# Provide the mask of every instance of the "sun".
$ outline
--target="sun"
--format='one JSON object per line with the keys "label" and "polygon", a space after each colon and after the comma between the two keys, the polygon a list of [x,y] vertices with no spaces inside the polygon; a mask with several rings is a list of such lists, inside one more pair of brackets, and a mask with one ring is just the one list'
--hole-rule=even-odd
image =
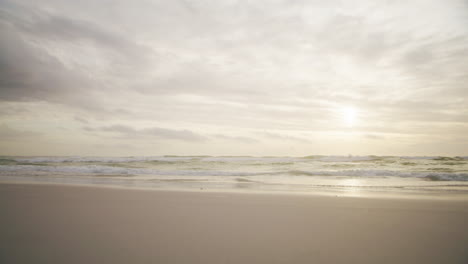
{"label": "sun", "polygon": [[341,115],[344,123],[348,126],[354,126],[357,122],[357,116],[358,112],[356,108],[352,107],[343,107],[341,110]]}

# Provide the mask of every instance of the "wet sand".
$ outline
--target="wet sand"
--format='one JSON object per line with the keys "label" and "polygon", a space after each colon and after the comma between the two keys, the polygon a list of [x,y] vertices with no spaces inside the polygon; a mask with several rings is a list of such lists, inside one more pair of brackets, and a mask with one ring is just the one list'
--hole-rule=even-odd
{"label": "wet sand", "polygon": [[0,263],[173,263],[177,264],[190,263],[336,263],[459,263],[468,264],[468,201],[458,200],[404,199],[333,197],[305,195],[221,193],[187,192],[125,189],[54,185],[0,184]]}

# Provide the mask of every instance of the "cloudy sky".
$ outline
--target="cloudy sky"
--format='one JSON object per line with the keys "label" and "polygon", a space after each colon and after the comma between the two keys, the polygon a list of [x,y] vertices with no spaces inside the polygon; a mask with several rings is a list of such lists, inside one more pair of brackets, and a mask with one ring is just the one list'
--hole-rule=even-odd
{"label": "cloudy sky", "polygon": [[468,0],[382,0],[344,1],[332,0],[236,1],[180,0],[176,1],[144,0],[139,1],[111,0],[20,0],[10,1],[0,0],[0,155],[277,155],[349,154],[360,155],[468,155]]}

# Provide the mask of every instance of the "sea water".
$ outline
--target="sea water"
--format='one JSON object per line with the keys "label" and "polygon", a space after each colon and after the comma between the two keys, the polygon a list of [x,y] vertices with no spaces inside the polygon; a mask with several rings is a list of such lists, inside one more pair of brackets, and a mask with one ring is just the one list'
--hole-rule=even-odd
{"label": "sea water", "polygon": [[318,156],[296,157],[202,156],[101,157],[9,157],[0,157],[0,182],[18,182],[100,185],[109,186],[184,190],[213,191],[219,190],[228,191],[240,191],[320,193],[353,195],[398,193],[403,194],[421,194],[434,196],[453,195],[468,197],[468,157],[437,157],[377,156]]}

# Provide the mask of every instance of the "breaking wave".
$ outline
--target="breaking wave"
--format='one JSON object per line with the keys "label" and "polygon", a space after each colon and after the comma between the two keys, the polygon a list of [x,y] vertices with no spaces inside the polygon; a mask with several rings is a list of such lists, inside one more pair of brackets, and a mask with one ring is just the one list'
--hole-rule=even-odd
{"label": "breaking wave", "polygon": [[468,173],[464,173],[424,172],[420,171],[416,172],[401,171],[383,170],[351,170],[329,171],[308,171],[295,170],[293,171],[287,172],[292,175],[319,176],[342,176],[365,177],[392,177],[415,178],[425,178],[429,180],[436,181],[468,181]]}
{"label": "breaking wave", "polygon": [[24,172],[47,172],[56,173],[79,174],[85,174],[122,175],[164,175],[205,176],[249,176],[258,175],[264,173],[241,172],[227,171],[214,171],[192,170],[161,170],[141,168],[129,168],[97,165],[81,166],[49,166],[27,165],[17,165],[15,166],[1,166],[0,172],[15,172],[19,173]]}
{"label": "breaking wave", "polygon": [[142,175],[158,175],[181,176],[254,176],[267,175],[272,176],[276,175],[289,176],[329,176],[368,177],[391,177],[414,178],[422,178],[433,181],[468,181],[468,173],[443,172],[435,171],[408,171],[386,170],[364,169],[332,170],[290,170],[268,171],[250,171],[228,170],[182,170],[168,169],[164,170],[151,168],[140,168],[122,167],[98,165],[66,166],[20,165],[1,165],[0,170],[1,174],[19,174],[27,172],[43,172],[72,174],[83,175],[117,175],[121,176]]}
{"label": "breaking wave", "polygon": [[459,162],[468,161],[468,157],[449,157],[433,156],[429,157],[411,156],[404,156],[400,157],[392,156],[316,156],[294,157],[262,157],[240,156],[221,156],[217,157],[207,156],[141,156],[119,157],[88,157],[76,156],[56,157],[47,156],[43,157],[6,157],[0,158],[0,164],[10,163],[14,162],[19,163],[119,163],[142,162],[188,162],[192,161],[203,162],[247,162],[270,163],[308,162],[324,162],[328,163],[372,161],[393,160],[397,159],[410,164],[409,160],[421,160],[453,162]]}

